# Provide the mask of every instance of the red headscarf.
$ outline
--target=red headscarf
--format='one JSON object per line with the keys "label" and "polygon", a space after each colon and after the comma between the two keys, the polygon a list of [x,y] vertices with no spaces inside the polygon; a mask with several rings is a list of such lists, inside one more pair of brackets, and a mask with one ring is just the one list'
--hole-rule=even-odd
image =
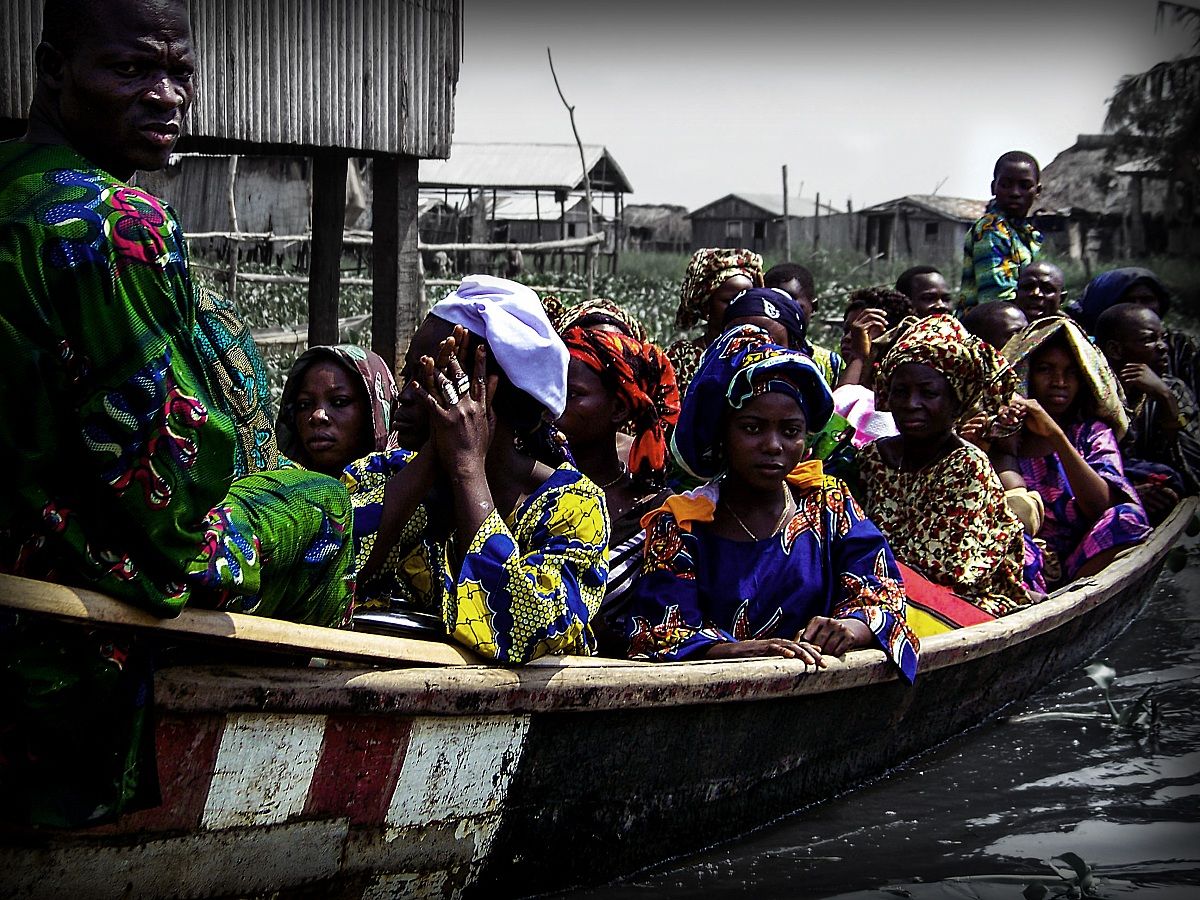
{"label": "red headscarf", "polygon": [[620,333],[594,330],[572,325],[561,335],[573,359],[578,359],[599,375],[611,373],[606,383],[614,383],[617,393],[629,407],[634,440],[629,457],[629,468],[636,478],[652,484],[660,484],[666,465],[667,443],[664,427],[677,421],[680,409],[680,398],[673,365],[654,343],[639,341]]}

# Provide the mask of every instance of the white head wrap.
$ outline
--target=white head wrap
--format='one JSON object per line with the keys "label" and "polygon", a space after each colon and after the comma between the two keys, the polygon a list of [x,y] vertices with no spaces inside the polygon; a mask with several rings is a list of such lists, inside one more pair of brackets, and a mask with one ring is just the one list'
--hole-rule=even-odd
{"label": "white head wrap", "polygon": [[501,369],[513,384],[542,404],[554,418],[561,416],[565,408],[567,373],[570,353],[551,324],[537,295],[531,288],[510,280],[481,274],[465,276],[457,289],[433,307],[430,313],[449,322],[461,325],[487,342]]}

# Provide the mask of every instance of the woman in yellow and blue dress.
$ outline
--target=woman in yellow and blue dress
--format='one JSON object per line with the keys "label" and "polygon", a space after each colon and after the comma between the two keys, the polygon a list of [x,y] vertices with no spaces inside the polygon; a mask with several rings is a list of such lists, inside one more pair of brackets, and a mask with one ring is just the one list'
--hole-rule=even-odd
{"label": "woman in yellow and blue dress", "polygon": [[372,455],[348,466],[344,475],[355,509],[355,541],[359,599],[415,596],[436,606],[452,639],[500,663],[519,664],[546,654],[592,654],[596,645],[588,624],[605,593],[609,524],[603,492],[573,466],[552,423],[564,410],[568,353],[531,288],[503,279],[475,274],[434,307],[410,343],[398,418],[412,448]]}
{"label": "woman in yellow and blue dress", "polygon": [[764,330],[743,324],[721,335],[706,351],[687,395],[671,443],[676,456],[692,475],[713,480],[694,491],[672,497],[643,520],[647,533],[642,574],[634,587],[634,611],[628,622],[629,656],[657,660],[778,656],[823,666],[823,657],[872,646],[883,650],[909,682],[916,676],[918,644],[904,620],[905,593],[892,552],[880,531],[865,517],[842,481],[824,474],[820,460],[804,461],[806,433],[822,429],[832,411],[832,397],[815,363],[800,352],[770,343]]}

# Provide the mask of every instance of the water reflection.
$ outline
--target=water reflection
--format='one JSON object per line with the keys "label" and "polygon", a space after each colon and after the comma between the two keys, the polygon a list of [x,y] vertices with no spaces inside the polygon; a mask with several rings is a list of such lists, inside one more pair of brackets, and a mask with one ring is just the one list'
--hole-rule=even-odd
{"label": "water reflection", "polygon": [[739,896],[873,900],[903,896],[918,898],[1021,898],[1025,884],[947,880],[984,874],[1055,877],[1044,860],[1073,852],[1094,867],[1096,896],[1195,900],[1200,891],[1200,722],[1200,545],[1187,538],[1188,566],[1176,575],[1163,574],[1143,615],[1099,656],[1119,674],[1109,693],[1118,711],[1152,686],[1164,719],[1157,734],[1120,728],[1112,722],[1101,691],[1082,671],[1067,674],[1004,719],[953,740],[887,776],[729,845],[629,880],[574,895],[599,900],[654,896],[721,898]]}

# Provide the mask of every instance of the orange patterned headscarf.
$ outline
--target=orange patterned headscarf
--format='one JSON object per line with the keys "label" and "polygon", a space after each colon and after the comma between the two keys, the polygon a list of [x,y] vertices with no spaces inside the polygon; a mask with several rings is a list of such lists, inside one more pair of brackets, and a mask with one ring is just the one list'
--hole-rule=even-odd
{"label": "orange patterned headscarf", "polygon": [[673,366],[662,351],[652,343],[639,341],[620,333],[593,330],[575,325],[565,331],[562,336],[572,358],[578,359],[612,385],[629,408],[634,441],[629,454],[629,468],[635,477],[647,484],[660,485],[665,475],[667,446],[665,427],[678,421],[680,398]]}
{"label": "orange patterned headscarf", "polygon": [[905,320],[904,324],[913,323],[899,333],[899,337],[881,360],[875,382],[876,404],[880,411],[888,411],[887,399],[894,374],[898,367],[907,363],[923,364],[941,373],[953,388],[965,412],[976,406],[993,416],[1020,388],[1020,380],[1010,364],[990,345],[968,332],[955,317],[945,314]]}

